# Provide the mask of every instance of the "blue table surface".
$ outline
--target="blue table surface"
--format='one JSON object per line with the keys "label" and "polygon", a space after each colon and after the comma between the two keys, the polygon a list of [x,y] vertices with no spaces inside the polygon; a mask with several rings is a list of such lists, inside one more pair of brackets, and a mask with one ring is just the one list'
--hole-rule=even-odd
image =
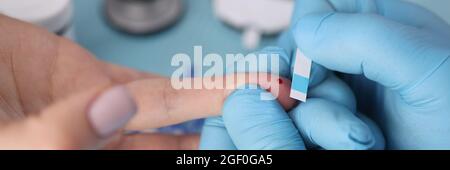
{"label": "blue table surface", "polygon": [[[75,17],[74,19],[77,42],[97,56],[100,59],[114,63],[144,71],[156,73],[169,77],[176,68],[170,65],[172,57],[178,53],[186,53],[193,58],[193,47],[199,45],[203,46],[203,55],[210,53],[216,53],[223,56],[228,53],[242,53],[244,54],[252,52],[243,48],[241,44],[241,31],[237,30],[226,25],[214,16],[212,6],[212,1],[208,0],[184,0],[184,14],[177,24],[170,28],[156,34],[141,36],[134,36],[119,32],[109,26],[105,18],[103,4],[103,0],[75,0]],[[262,47],[275,44],[276,40],[276,36],[268,36],[263,38]]]}

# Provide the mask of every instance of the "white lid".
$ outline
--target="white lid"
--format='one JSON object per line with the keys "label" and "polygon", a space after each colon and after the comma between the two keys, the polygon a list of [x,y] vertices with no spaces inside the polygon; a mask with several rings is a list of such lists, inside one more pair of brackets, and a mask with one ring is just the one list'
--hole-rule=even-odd
{"label": "white lid", "polygon": [[291,17],[293,10],[294,6],[294,2],[291,0],[215,0],[214,3],[215,14],[221,19],[235,27],[244,29],[249,28],[256,29],[260,31],[265,34],[273,34],[282,31],[289,26]]}
{"label": "white lid", "polygon": [[71,21],[72,13],[72,5],[70,0],[0,0],[0,13],[7,15],[14,18],[32,23],[46,28],[52,32],[56,32],[64,27]]}
{"label": "white lid", "polygon": [[288,28],[290,24],[291,18],[294,8],[294,0],[215,0],[213,4],[216,16],[225,22],[234,27],[244,30],[243,41],[244,46],[249,49],[253,49],[257,47],[259,43],[262,34],[275,34]]}

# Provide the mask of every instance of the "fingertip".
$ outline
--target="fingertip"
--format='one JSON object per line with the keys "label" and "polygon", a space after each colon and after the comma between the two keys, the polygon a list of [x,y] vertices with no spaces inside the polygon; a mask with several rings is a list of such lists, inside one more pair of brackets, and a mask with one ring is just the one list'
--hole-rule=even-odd
{"label": "fingertip", "polygon": [[284,83],[280,84],[280,91],[277,98],[280,103],[286,111],[291,110],[294,106],[298,104],[298,102],[292,98],[290,97],[291,85],[291,81],[288,79],[284,78],[280,78],[280,80]]}
{"label": "fingertip", "polygon": [[235,75],[238,79],[242,79],[246,81],[242,81],[234,82],[233,81],[234,85],[228,85],[236,88],[229,90],[225,90],[225,97],[229,98],[235,94],[244,93],[249,92],[242,89],[264,89],[259,93],[260,101],[269,100],[278,100],[285,110],[289,110],[296,105],[297,101],[291,98],[290,97],[291,82],[289,79],[275,75],[271,74],[263,73],[251,73],[249,74],[243,74],[229,75],[225,78],[228,78],[232,79]]}

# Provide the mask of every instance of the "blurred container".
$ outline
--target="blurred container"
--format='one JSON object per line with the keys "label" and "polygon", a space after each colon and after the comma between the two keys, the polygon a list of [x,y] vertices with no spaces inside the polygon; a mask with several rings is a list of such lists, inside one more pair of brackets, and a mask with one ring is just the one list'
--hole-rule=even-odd
{"label": "blurred container", "polygon": [[180,18],[183,11],[183,4],[181,0],[105,0],[105,11],[107,18],[112,27],[127,33],[140,35],[141,34],[145,34],[154,33],[162,30],[174,25]]}
{"label": "blurred container", "polygon": [[40,26],[45,28],[49,31],[54,33],[74,40],[75,39],[73,27],[72,22],[73,13],[72,0],[0,0],[0,13],[4,14],[8,16]]}

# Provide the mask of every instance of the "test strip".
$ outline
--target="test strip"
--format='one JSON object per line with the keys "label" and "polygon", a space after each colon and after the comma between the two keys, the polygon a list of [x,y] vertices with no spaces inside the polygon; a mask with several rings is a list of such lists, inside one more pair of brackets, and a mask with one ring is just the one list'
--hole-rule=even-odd
{"label": "test strip", "polygon": [[292,81],[290,97],[299,100],[303,102],[306,102],[311,69],[312,63],[311,59],[307,58],[299,49],[297,49],[295,61],[294,70]]}

